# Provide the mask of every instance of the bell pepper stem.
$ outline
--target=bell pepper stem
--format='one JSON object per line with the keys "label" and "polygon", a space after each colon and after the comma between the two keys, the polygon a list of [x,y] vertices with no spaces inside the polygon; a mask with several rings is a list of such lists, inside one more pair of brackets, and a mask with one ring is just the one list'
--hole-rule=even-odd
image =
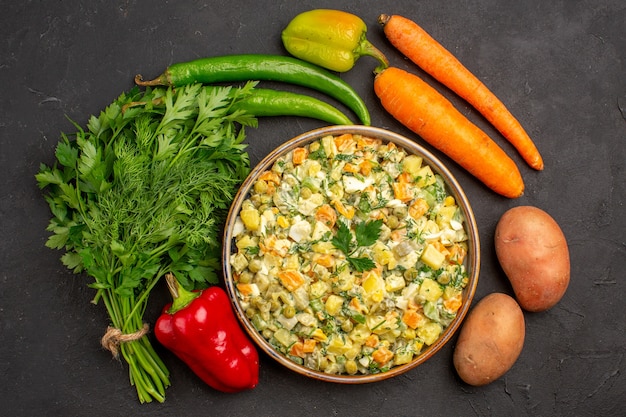
{"label": "bell pepper stem", "polygon": [[365,33],[364,32],[355,52],[358,56],[369,56],[373,57],[379,61],[379,66],[375,70],[376,73],[380,72],[385,69],[389,66],[389,62],[385,55],[365,37]]}
{"label": "bell pepper stem", "polygon": [[192,301],[200,295],[200,292],[195,292],[189,291],[183,288],[173,274],[169,273],[165,276],[168,288],[173,298],[172,306],[168,310],[168,314],[173,314],[189,305]]}

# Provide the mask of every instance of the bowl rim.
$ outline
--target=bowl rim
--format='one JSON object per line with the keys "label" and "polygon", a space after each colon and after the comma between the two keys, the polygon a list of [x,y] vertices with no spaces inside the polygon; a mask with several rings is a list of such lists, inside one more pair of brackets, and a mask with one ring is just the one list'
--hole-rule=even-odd
{"label": "bowl rim", "polygon": [[[440,159],[422,146],[402,135],[379,127],[359,125],[338,125],[314,129],[296,136],[284,142],[264,157],[251,171],[238,190],[229,209],[224,228],[222,251],[222,264],[224,284],[237,318],[245,331],[260,349],[283,366],[304,376],[323,381],[344,384],[360,384],[384,380],[404,373],[425,362],[447,344],[460,327],[469,310],[476,291],[480,270],[480,242],[477,224],[473,210],[463,189],[453,175]],[[229,261],[233,244],[232,230],[240,210],[241,205],[260,174],[268,169],[281,156],[298,146],[305,145],[329,135],[338,135],[347,133],[358,134],[394,143],[408,152],[422,156],[425,164],[429,165],[444,178],[448,192],[452,194],[465,215],[468,238],[468,255],[465,259],[469,282],[463,293],[463,302],[455,318],[436,341],[425,349],[409,363],[392,367],[389,371],[372,374],[360,375],[331,374],[316,371],[296,363],[274,349],[269,343],[253,326],[240,305]]]}

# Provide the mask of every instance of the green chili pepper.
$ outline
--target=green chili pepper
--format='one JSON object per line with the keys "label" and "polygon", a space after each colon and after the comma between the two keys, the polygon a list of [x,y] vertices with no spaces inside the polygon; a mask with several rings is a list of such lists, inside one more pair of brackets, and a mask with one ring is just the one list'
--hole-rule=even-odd
{"label": "green chili pepper", "polygon": [[273,81],[284,82],[314,89],[330,96],[343,103],[355,113],[364,125],[371,125],[369,112],[363,100],[353,88],[339,77],[315,65],[296,58],[276,55],[251,54],[229,55],[203,58],[196,60],[174,64],[168,67],[165,72],[158,77],[150,81],[143,81],[141,74],[135,77],[136,84],[143,86],[165,85],[170,86],[179,86],[197,82],[207,84],[225,82],[248,81]]}
{"label": "green chili pepper", "polygon": [[[322,120],[335,125],[349,125],[353,123],[346,115],[336,108],[325,102],[311,96],[285,91],[281,91],[269,89],[252,88],[248,94],[239,98],[231,104],[231,110],[241,110],[254,117],[279,116],[295,116],[312,118]],[[157,99],[153,100],[153,105],[164,105],[164,97],[160,97]],[[124,106],[123,109],[139,105],[145,105],[145,102],[134,102]],[[204,86],[208,93],[212,89],[219,88],[213,86]]]}
{"label": "green chili pepper", "polygon": [[282,40],[285,47],[290,54],[296,57],[334,71],[343,72],[350,70],[361,56],[372,56],[380,62],[377,72],[388,66],[388,60],[381,51],[368,41],[366,37],[367,27],[363,20],[353,14],[337,10],[325,9],[315,9],[297,15],[282,32]]}
{"label": "green chili pepper", "polygon": [[351,120],[339,110],[327,103],[310,96],[290,92],[255,88],[250,95],[241,99],[233,105],[234,108],[243,110],[252,115],[257,117],[272,116],[292,116],[307,117],[322,120],[332,124],[341,125],[347,125],[352,124]]}

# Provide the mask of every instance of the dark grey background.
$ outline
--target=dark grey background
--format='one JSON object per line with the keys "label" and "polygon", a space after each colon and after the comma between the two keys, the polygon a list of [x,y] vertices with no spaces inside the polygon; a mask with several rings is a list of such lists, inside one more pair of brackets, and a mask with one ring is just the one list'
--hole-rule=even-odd
{"label": "dark grey background", "polygon": [[[0,1],[0,181],[0,283],[0,410],[3,415],[119,416],[124,415],[179,416],[429,416],[613,416],[626,414],[625,314],[626,224],[624,217],[626,146],[626,6],[623,0],[569,1],[560,0],[358,1],[154,1],[11,1]],[[90,304],[93,293],[86,277],[73,275],[59,263],[61,253],[44,248],[50,214],[33,178],[41,162],[51,163],[60,133],[74,131],[66,116],[82,124],[130,87],[136,72],[155,77],[169,64],[205,56],[235,53],[284,53],[279,32],[299,11],[334,6],[360,15],[369,26],[369,38],[385,52],[393,64],[422,74],[388,45],[376,20],[380,13],[402,14],[415,20],[455,54],[505,102],[534,138],[546,161],[543,173],[530,170],[509,145],[464,103],[441,89],[468,117],[486,130],[518,163],[526,184],[526,195],[514,201],[495,195],[443,156],[473,202],[482,240],[482,269],[475,302],[492,291],[512,292],[495,258],[492,242],[495,224],[505,210],[516,205],[536,205],[557,219],[569,241],[572,282],[563,300],[548,312],[526,315],[527,340],[518,362],[504,377],[485,387],[475,388],[462,384],[452,368],[451,356],[455,339],[425,364],[398,378],[370,385],[340,386],[309,380],[283,369],[262,355],[260,383],[255,390],[229,396],[208,388],[168,352],[160,351],[172,374],[165,404],[139,405],[125,368],[98,345],[108,322],[103,306]],[[281,142],[324,123],[309,119],[279,118],[261,120],[259,128],[248,131],[249,150],[253,164]],[[367,100],[374,124],[420,140],[383,112],[372,90],[373,59],[364,57],[351,72],[341,75]],[[164,287],[156,288],[146,319],[152,323],[168,298]]]}

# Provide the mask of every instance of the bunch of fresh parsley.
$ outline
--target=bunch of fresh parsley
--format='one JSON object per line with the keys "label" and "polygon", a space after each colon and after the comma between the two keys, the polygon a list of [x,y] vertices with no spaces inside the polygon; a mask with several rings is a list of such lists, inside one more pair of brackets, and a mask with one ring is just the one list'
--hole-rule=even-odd
{"label": "bunch of fresh parsley", "polygon": [[[89,285],[97,291],[93,303],[103,301],[111,320],[111,326],[126,334],[135,333],[144,326],[142,319],[151,290],[163,275],[172,272],[186,289],[206,287],[217,282],[217,272],[220,266],[220,230],[234,195],[249,170],[249,159],[243,143],[245,126],[256,126],[256,119],[251,115],[232,110],[232,104],[252,91],[254,82],[241,87],[225,87],[208,90],[199,84],[173,89],[160,88],[141,90],[136,88],[120,96],[98,116],[91,116],[86,130],[75,124],[77,132],[70,136],[63,134],[56,148],[56,162],[50,167],[42,164],[36,178],[53,215],[47,229],[52,233],[45,245],[66,251],[61,259],[64,265],[76,272],[84,272],[93,279]],[[153,349],[148,338],[144,336],[137,340],[119,345],[120,353],[129,365],[130,381],[136,387],[140,402],[165,401],[165,389],[169,384],[168,371]]]}

